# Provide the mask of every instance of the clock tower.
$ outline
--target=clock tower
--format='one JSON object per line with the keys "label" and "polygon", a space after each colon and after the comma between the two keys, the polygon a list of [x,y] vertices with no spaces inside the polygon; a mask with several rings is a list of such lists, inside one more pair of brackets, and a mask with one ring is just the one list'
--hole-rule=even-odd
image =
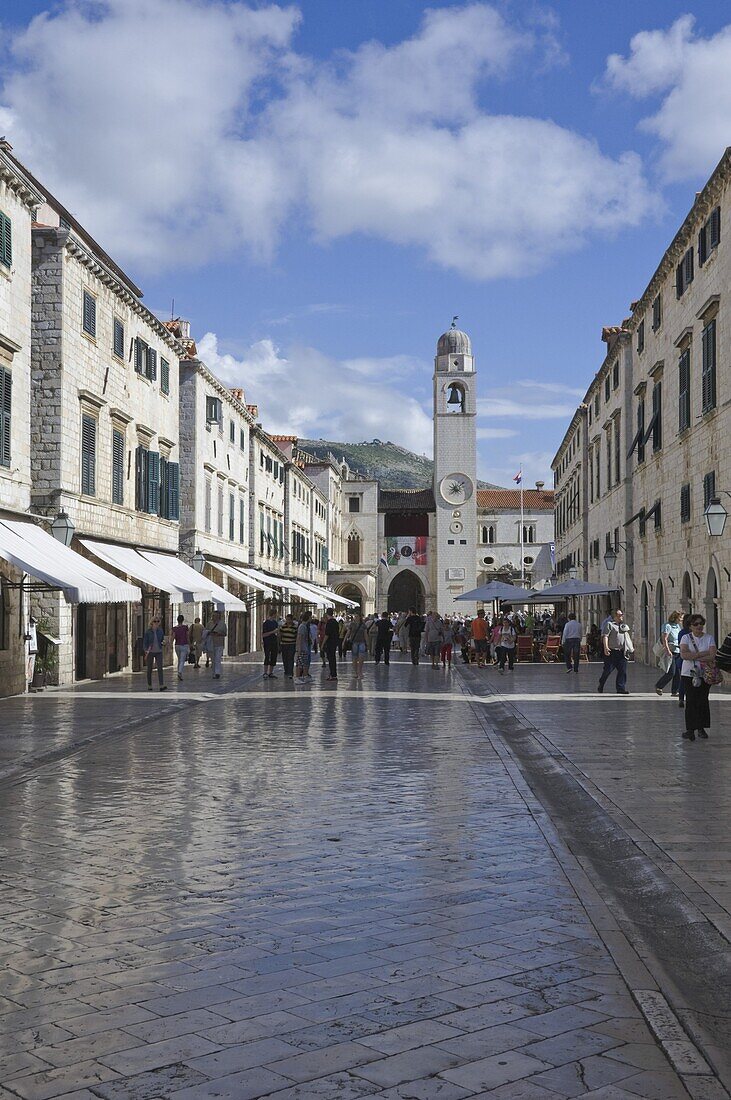
{"label": "clock tower", "polygon": [[450,329],[439,338],[435,360],[433,399],[434,451],[434,492],[436,507],[435,553],[436,567],[435,588],[438,613],[442,615],[460,612],[474,613],[476,604],[453,603],[455,597],[476,587],[477,561],[477,498],[476,439],[476,378],[471,342],[467,334],[457,329],[455,318]]}

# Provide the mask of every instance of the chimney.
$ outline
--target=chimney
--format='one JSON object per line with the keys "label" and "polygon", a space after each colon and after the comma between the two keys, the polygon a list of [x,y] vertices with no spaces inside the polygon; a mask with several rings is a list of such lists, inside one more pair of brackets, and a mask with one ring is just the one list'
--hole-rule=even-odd
{"label": "chimney", "polygon": [[233,397],[240,402],[244,404],[244,392],[243,388],[237,387],[233,387],[230,391]]}
{"label": "chimney", "polygon": [[535,484],[536,484],[536,489],[541,492],[544,488],[545,482],[541,480],[537,480]]}
{"label": "chimney", "polygon": [[180,329],[180,337],[183,339],[190,339],[190,328],[191,330],[190,322],[181,318],[178,321]]}

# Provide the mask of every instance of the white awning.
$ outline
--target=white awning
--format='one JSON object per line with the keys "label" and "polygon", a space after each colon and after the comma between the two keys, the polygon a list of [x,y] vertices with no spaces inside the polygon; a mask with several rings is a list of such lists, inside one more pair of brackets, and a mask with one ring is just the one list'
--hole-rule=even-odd
{"label": "white awning", "polygon": [[326,602],[328,601],[350,607],[355,607],[359,606],[356,602],[341,596],[328,589],[323,588],[308,581],[309,582],[302,582],[304,587],[310,589],[318,595],[324,598]]}
{"label": "white awning", "polygon": [[261,592],[270,597],[274,595],[273,590],[268,586],[262,583],[250,574],[243,567],[235,567],[228,564],[211,560],[209,563],[212,567],[218,569],[231,578],[252,588]]}
{"label": "white awning", "polygon": [[211,601],[220,609],[231,611],[248,611],[246,603],[185,563],[175,556],[141,549],[139,554],[157,568],[165,572],[178,587],[184,590],[197,586],[202,595],[195,595],[191,603],[200,600]]}
{"label": "white awning", "polygon": [[181,587],[172,579],[169,573],[148,560],[132,547],[100,542],[89,539],[81,539],[82,544],[98,558],[129,576],[134,578],[149,586],[166,592],[173,597],[173,602],[195,602],[208,599],[207,590],[201,586],[199,574],[195,574],[197,582],[194,589],[189,586]]}
{"label": "white awning", "polygon": [[117,603],[141,601],[140,589],[119,579],[64,545],[33,523],[4,519],[0,523],[0,556],[34,578],[61,590],[69,603]]}
{"label": "white awning", "polygon": [[267,585],[280,588],[300,597],[310,603],[321,604],[324,602],[313,593],[295,581],[281,577],[268,575],[258,570],[248,567],[247,572],[256,579]]}

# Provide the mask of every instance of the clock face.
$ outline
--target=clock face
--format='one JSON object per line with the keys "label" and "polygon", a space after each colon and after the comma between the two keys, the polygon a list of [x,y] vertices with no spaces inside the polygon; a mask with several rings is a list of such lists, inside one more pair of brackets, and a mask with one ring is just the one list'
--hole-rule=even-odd
{"label": "clock face", "polygon": [[441,480],[439,487],[439,491],[441,496],[445,502],[453,506],[462,504],[471,498],[474,489],[472,481],[467,475],[459,473],[454,473],[448,475]]}

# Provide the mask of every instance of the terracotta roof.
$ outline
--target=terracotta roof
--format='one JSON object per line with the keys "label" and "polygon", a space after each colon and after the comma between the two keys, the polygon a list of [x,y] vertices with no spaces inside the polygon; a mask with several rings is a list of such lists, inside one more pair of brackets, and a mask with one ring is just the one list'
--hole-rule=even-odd
{"label": "terracotta roof", "polygon": [[430,487],[423,489],[417,489],[379,490],[379,502],[378,506],[379,512],[424,512],[435,511],[435,501],[433,491]]}
{"label": "terracotta roof", "polygon": [[299,437],[296,435],[274,434],[268,433],[270,438],[276,441],[284,441],[297,443]]}
{"label": "terracotta roof", "polygon": [[[519,509],[521,504],[521,491],[517,489],[494,489],[477,491],[477,507],[488,510],[498,510],[503,509],[510,510]],[[531,511],[552,511],[554,506],[554,490],[525,489],[523,493],[524,509]]]}

